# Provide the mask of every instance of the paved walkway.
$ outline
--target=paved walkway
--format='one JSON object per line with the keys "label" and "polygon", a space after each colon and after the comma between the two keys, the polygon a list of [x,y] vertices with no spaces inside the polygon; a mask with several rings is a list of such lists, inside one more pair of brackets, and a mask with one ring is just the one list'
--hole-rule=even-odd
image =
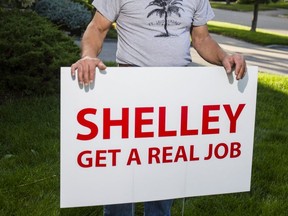
{"label": "paved walkway", "polygon": [[[234,39],[214,34],[212,36],[220,45],[224,49],[228,52],[238,52],[244,55],[248,64],[252,66],[258,66],[260,71],[279,74],[284,74],[288,75],[288,47],[280,46],[272,46],[270,47],[260,46]],[[270,31],[288,35],[288,17],[281,17],[281,14],[288,14],[288,10],[274,10],[276,11],[262,12],[259,13],[258,22],[258,27]],[[233,12],[225,10],[214,9],[215,15],[215,21],[225,21],[229,20],[229,22],[242,25],[251,26],[252,12]],[[116,56],[115,52],[117,47],[116,42],[112,40],[106,40],[103,46],[103,49],[100,55],[100,58],[105,61],[115,61]],[[201,58],[193,48],[191,48],[191,54],[193,61],[193,65],[205,66],[210,65]]]}

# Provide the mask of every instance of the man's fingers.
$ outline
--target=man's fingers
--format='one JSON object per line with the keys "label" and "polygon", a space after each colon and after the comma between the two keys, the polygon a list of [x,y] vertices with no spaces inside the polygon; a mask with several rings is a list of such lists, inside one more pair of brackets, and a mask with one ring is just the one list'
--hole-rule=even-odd
{"label": "man's fingers", "polygon": [[79,65],[77,69],[78,81],[80,85],[83,85],[84,80],[83,77],[83,69],[81,65]]}
{"label": "man's fingers", "polygon": [[239,80],[243,78],[245,74],[246,70],[246,63],[243,56],[241,55],[236,55],[238,56],[234,56],[235,66],[236,64],[235,71],[236,79]]}
{"label": "man's fingers", "polygon": [[83,64],[83,81],[85,86],[87,86],[89,83],[89,71],[90,73],[89,67],[90,69],[89,64]]}
{"label": "man's fingers", "polygon": [[77,63],[75,63],[71,65],[71,76],[74,77],[75,77],[75,73],[77,72],[75,72],[77,69]]}
{"label": "man's fingers", "polygon": [[239,71],[237,78],[239,81],[239,79],[243,79],[244,75],[245,77],[246,72],[247,68],[246,70],[246,65],[244,65],[246,64],[242,65]]}
{"label": "man's fingers", "polygon": [[239,80],[243,78],[245,74],[246,70],[246,64],[245,60],[243,56],[239,54],[233,54],[235,55],[226,56],[222,63],[227,73],[231,73],[233,70],[235,71],[236,79]]}
{"label": "man's fingers", "polygon": [[231,73],[233,71],[234,63],[233,59],[229,56],[230,57],[225,58],[225,59],[222,64],[223,64],[223,66],[225,69],[227,73]]}
{"label": "man's fingers", "polygon": [[97,68],[93,67],[89,67],[89,82],[90,84],[94,82],[95,76],[95,69]]}
{"label": "man's fingers", "polygon": [[86,86],[95,81],[95,71],[97,67],[101,70],[105,70],[106,69],[106,65],[99,59],[97,58],[85,57],[79,60],[75,63],[71,65],[71,75],[74,77],[76,73],[76,69],[78,71],[77,75],[79,84],[82,85],[86,85]]}
{"label": "man's fingers", "polygon": [[232,68],[230,64],[228,64],[225,66],[224,67],[226,71],[226,73],[231,73],[232,72]]}
{"label": "man's fingers", "polygon": [[236,71],[237,71],[236,75],[236,79],[239,80],[243,78],[245,74],[245,66],[243,64],[239,64],[239,66],[235,65],[237,66]]}
{"label": "man's fingers", "polygon": [[235,71],[236,78],[237,80],[242,79],[242,74],[243,74],[242,70],[242,66],[238,64],[236,64]]}

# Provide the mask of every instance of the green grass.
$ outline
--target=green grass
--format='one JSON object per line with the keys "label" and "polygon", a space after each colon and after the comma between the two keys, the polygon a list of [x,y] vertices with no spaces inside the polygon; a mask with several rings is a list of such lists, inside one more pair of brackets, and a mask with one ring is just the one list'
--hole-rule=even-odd
{"label": "green grass", "polygon": [[[59,156],[60,143],[59,136],[60,101],[59,96],[19,98],[8,99],[0,104],[0,215],[11,216],[65,215],[69,216],[102,215],[102,207],[95,207],[59,209],[59,183],[60,179],[59,166],[60,161]],[[284,216],[288,208],[288,127],[288,76],[283,76],[260,73],[259,78],[257,104],[255,137],[252,178],[252,187],[251,192],[222,195],[187,198],[185,202],[185,216],[191,216],[211,216],[256,215],[269,216],[273,215]],[[172,210],[172,215],[176,216],[181,215],[182,199],[175,200]],[[143,206],[139,203],[136,215],[140,216]]]}
{"label": "green grass", "polygon": [[[232,3],[228,5],[224,2],[212,2],[214,1],[210,2],[210,3],[213,8],[220,9],[236,11],[242,11],[244,12],[253,11],[254,7],[254,5],[252,4],[244,4]],[[264,4],[260,4],[259,6],[259,10],[274,10],[278,8],[287,9],[288,9],[288,3],[283,1],[276,3]]]}
{"label": "green grass", "polygon": [[209,32],[218,34],[223,35],[228,37],[232,37],[238,39],[252,43],[262,45],[270,45],[274,44],[279,45],[283,45],[287,46],[288,44],[288,36],[283,34],[275,33],[259,29],[255,32],[250,31],[250,27],[241,25],[223,22],[213,21],[209,21],[208,24]]}

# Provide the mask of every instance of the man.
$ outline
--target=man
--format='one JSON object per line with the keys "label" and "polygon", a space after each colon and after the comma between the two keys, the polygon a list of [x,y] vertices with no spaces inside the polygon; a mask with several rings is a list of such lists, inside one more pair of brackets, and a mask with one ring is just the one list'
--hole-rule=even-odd
{"label": "man", "polygon": [[[93,4],[97,10],[92,20],[88,26],[83,36],[82,43],[82,58],[71,66],[71,70],[72,76],[75,76],[75,71],[78,70],[78,80],[80,84],[88,85],[94,81],[96,67],[103,71],[107,66],[97,57],[101,51],[102,45],[108,31],[115,20],[117,24],[118,40],[116,59],[119,66],[186,66],[191,62],[190,51],[190,36],[192,39],[193,46],[203,59],[213,64],[223,66],[229,74],[234,70],[237,80],[243,78],[246,68],[246,64],[242,55],[237,54],[229,55],[213,40],[209,34],[206,23],[213,18],[214,14],[211,8],[208,0],[93,0]],[[170,208],[172,204],[172,200],[163,200],[165,201],[146,202],[144,206],[145,208],[145,216],[159,216],[170,215]],[[115,205],[105,206],[104,211],[104,215],[109,215],[124,216],[133,215],[134,204]]]}

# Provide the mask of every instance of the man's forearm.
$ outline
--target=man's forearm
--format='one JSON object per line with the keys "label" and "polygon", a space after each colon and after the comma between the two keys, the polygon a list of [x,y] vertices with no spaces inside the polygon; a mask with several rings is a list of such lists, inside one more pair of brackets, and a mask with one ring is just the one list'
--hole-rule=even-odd
{"label": "man's forearm", "polygon": [[81,54],[82,58],[87,56],[92,57],[97,57],[101,51],[104,39],[106,35],[106,32],[101,30],[97,28],[99,27],[92,25],[94,24],[89,24],[86,30],[83,35],[83,37],[81,43],[81,50],[82,50]]}
{"label": "man's forearm", "polygon": [[225,57],[227,54],[218,44],[217,42],[213,40],[210,36],[209,36],[204,39],[196,41],[195,44],[193,41],[193,46],[201,57],[208,62],[212,64],[218,65],[222,65],[222,62]]}
{"label": "man's forearm", "polygon": [[106,65],[97,57],[101,51],[104,39],[106,35],[109,30],[112,23],[107,19],[100,14],[101,13],[96,12],[93,18],[87,27],[86,31],[84,33],[81,44],[82,52],[81,54],[82,58],[78,60],[78,61],[71,65],[71,76],[75,76],[77,71],[78,80],[80,84],[88,85],[94,81],[95,77],[95,69],[98,68],[101,70],[106,70]]}
{"label": "man's forearm", "polygon": [[193,46],[200,56],[208,62],[217,65],[221,65],[223,64],[223,60],[227,54],[218,44],[210,35],[208,29],[207,25],[202,25],[204,26],[193,26],[191,33]]}
{"label": "man's forearm", "polygon": [[235,72],[236,78],[238,80],[243,78],[245,74],[246,70],[246,64],[244,56],[240,54],[234,54],[232,55],[225,52],[219,45],[210,35],[208,31],[207,25],[202,26],[194,27],[193,28],[191,34],[192,38],[193,46],[202,58],[211,63],[217,65],[223,66],[225,69],[227,73],[231,73],[234,69]]}

